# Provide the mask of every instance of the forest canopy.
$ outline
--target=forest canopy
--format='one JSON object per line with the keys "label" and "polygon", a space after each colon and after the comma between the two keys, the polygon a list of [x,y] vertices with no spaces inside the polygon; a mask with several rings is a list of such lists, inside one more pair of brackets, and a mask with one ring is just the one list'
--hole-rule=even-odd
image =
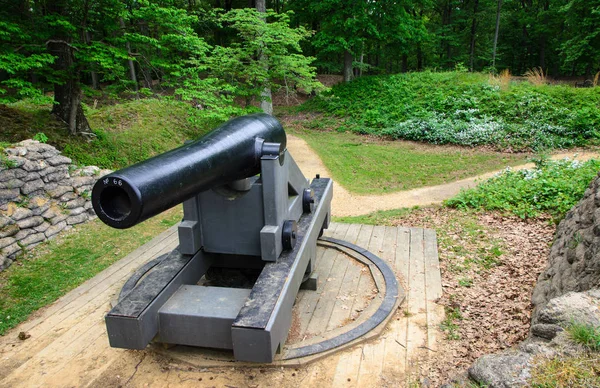
{"label": "forest canopy", "polygon": [[234,113],[241,100],[247,107],[253,101],[270,99],[270,90],[284,87],[289,93],[298,90],[309,93],[323,89],[315,77],[317,72],[343,74],[346,81],[365,74],[385,74],[432,69],[461,69],[491,72],[507,69],[517,76],[535,67],[552,76],[576,76],[593,77],[600,69],[600,0],[359,0],[82,0],[0,0],[0,103],[26,98],[45,100],[46,92],[53,92],[53,113],[69,125],[72,134],[90,131],[80,103],[83,98],[98,91],[136,97],[166,90],[177,98],[189,101],[213,114],[229,115]]}

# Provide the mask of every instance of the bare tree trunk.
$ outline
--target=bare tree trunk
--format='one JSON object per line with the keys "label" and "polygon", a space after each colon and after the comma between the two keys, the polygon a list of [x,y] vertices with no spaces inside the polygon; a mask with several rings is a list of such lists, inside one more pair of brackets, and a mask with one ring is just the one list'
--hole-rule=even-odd
{"label": "bare tree trunk", "polygon": [[[271,89],[269,85],[265,85],[261,92],[261,108],[263,112],[272,115],[273,113],[272,96]],[[256,10],[261,13],[266,13],[266,0],[256,0]],[[261,51],[260,56],[260,60],[266,63],[266,59],[263,53]],[[268,72],[268,64],[265,64],[265,68]]]}
{"label": "bare tree trunk", "polygon": [[469,68],[472,73],[474,70],[474,61],[475,41],[476,37],[477,19],[477,15],[479,0],[475,0],[474,5],[473,16],[471,28],[470,45],[470,56],[469,61],[470,63]]}
{"label": "bare tree trunk", "polygon": [[[99,88],[98,77],[97,72],[91,69],[90,74],[92,82],[92,88],[96,90]],[[85,43],[89,45],[91,41],[91,35],[89,31],[85,30],[84,33],[84,37]]]}
{"label": "bare tree trunk", "polygon": [[[130,76],[130,80],[132,81],[136,95],[137,97],[138,89],[138,85],[135,67],[134,61],[131,58],[131,45],[129,41],[126,41],[126,47],[129,58],[128,61]],[[119,22],[124,34],[126,27],[123,18],[120,18]]]}
{"label": "bare tree trunk", "polygon": [[349,50],[345,50],[344,55],[344,66],[343,70],[344,82],[349,82],[352,80],[353,72],[353,68],[352,64],[353,60],[353,56]]}
{"label": "bare tree trunk", "polygon": [[500,13],[502,4],[502,0],[498,0],[497,6],[496,23],[494,39],[493,44],[492,63],[492,67],[495,67],[496,60],[497,46],[498,37],[499,33],[500,19]]}

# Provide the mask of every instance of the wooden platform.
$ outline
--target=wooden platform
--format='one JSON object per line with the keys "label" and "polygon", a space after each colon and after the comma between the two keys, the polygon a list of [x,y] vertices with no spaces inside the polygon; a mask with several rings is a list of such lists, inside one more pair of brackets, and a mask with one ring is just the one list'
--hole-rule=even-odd
{"label": "wooden platform", "polygon": [[[344,224],[333,223],[325,235],[351,242],[368,249],[389,263],[406,291],[406,299],[380,336],[307,365],[296,368],[276,368],[270,367],[244,368],[234,363],[218,368],[206,368],[161,354],[151,347],[141,352],[109,348],[104,325],[104,315],[110,308],[110,302],[133,271],[145,262],[172,249],[177,243],[176,229],[172,228],[71,292],[21,325],[0,338],[0,386],[14,387],[53,386],[226,386],[230,387],[257,386],[407,386],[418,378],[420,363],[434,351],[438,325],[444,312],[433,302],[442,295],[435,233],[431,230]],[[315,333],[341,326],[351,321],[363,309],[372,289],[372,280],[360,265],[353,265],[336,252],[321,249],[319,292],[301,292],[295,310],[299,316],[290,336],[290,342],[307,341]],[[23,342],[17,338],[22,330],[32,336]]]}

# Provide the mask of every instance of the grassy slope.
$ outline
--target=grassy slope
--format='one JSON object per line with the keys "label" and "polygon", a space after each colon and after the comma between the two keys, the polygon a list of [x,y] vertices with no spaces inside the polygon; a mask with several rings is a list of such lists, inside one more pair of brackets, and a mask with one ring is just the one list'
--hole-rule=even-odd
{"label": "grassy slope", "polygon": [[317,153],[331,172],[334,179],[350,191],[359,194],[378,194],[446,183],[515,165],[524,163],[527,155],[494,152],[455,147],[435,146],[427,146],[414,143],[395,141],[384,141],[348,133],[298,130],[294,133],[305,139]]}

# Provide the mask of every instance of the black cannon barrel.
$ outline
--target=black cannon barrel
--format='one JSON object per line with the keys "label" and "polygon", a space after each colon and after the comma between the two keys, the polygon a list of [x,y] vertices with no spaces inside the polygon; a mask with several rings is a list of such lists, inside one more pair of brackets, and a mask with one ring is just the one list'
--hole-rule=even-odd
{"label": "black cannon barrel", "polygon": [[107,225],[122,229],[133,226],[192,197],[202,191],[240,179],[255,175],[260,172],[260,158],[264,149],[270,149],[267,144],[261,149],[263,143],[281,143],[281,151],[286,147],[286,135],[280,123],[272,116],[265,114],[254,114],[233,119],[215,129],[200,139],[100,178],[92,189],[92,204],[97,215]]}

